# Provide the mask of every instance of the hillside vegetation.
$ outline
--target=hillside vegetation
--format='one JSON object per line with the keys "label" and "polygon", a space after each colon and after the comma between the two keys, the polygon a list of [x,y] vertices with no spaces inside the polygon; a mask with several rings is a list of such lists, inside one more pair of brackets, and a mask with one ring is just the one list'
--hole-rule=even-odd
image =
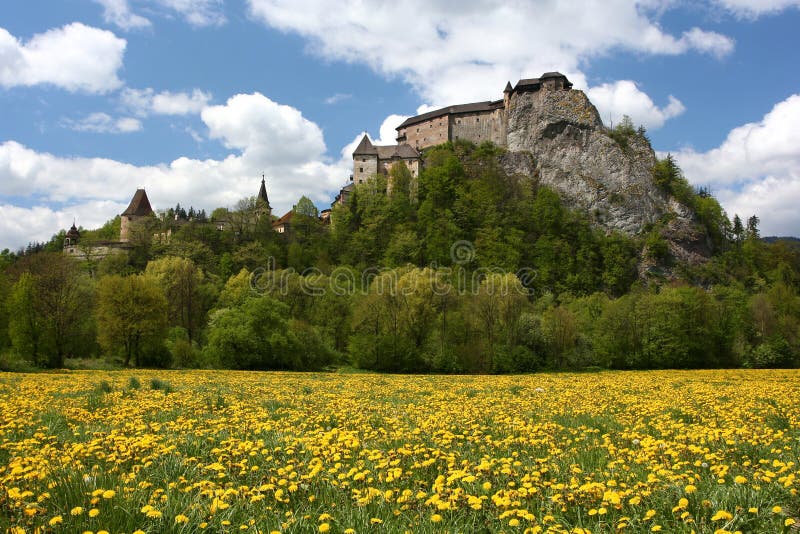
{"label": "hillside vegetation", "polygon": [[[691,188],[671,157],[656,162],[654,179],[659,188],[693,210],[693,223],[706,237],[708,261],[687,263],[673,254],[668,214],[636,236],[613,232],[591,223],[592,214],[565,208],[559,195],[532,177],[505,173],[497,146],[456,143],[427,150],[424,169],[415,181],[401,165],[355,189],[347,204],[334,208],[330,227],[320,223],[316,207],[305,196],[298,201],[289,233],[275,233],[268,217],[258,217],[255,199],[244,199],[234,211],[216,210],[209,216],[186,217],[180,207],[135,229],[128,254],[92,257],[90,243],[118,235],[118,218],[97,230],[83,232],[84,262],[60,254],[64,233],[18,253],[2,252],[0,278],[0,348],[4,368],[81,366],[80,358],[101,358],[115,365],[311,370],[341,365],[391,372],[517,372],[547,369],[796,366],[800,361],[798,278],[800,251],[782,241],[767,243],[760,239],[757,218],[730,220],[709,192]],[[170,239],[152,238],[171,229]],[[616,135],[645,135],[631,130]]]}

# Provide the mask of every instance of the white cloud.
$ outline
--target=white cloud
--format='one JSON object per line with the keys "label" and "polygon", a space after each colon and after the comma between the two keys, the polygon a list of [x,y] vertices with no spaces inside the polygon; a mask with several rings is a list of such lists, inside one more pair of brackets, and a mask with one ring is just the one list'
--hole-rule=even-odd
{"label": "white cloud", "polygon": [[151,114],[174,115],[186,115],[200,113],[212,98],[210,93],[195,89],[190,93],[180,92],[175,93],[167,91],[156,93],[152,88],[140,89],[125,88],[120,94],[120,98],[123,105],[137,115],[143,117]]}
{"label": "white cloud", "polygon": [[719,58],[723,57],[731,53],[734,48],[734,42],[731,38],[715,32],[708,32],[695,27],[682,35],[680,42],[684,43],[685,49],[680,52],[692,49],[712,55]]}
{"label": "white cloud", "polygon": [[103,7],[103,18],[106,23],[113,24],[126,31],[150,27],[152,24],[148,19],[132,12],[127,0],[93,0]]}
{"label": "white cloud", "polygon": [[[108,202],[105,208],[98,208],[91,214],[93,223],[83,222],[85,214],[78,214],[78,223],[88,227],[97,225],[119,213],[119,206],[127,203],[137,187],[145,187],[155,208],[171,206],[178,203],[209,209],[220,206],[234,206],[239,199],[256,194],[262,172],[266,174],[270,199],[279,215],[290,208],[304,193],[324,208],[336,190],[344,184],[352,163],[351,157],[332,163],[324,163],[325,146],[320,128],[295,109],[275,102],[260,94],[235,95],[224,105],[207,107],[201,115],[212,138],[218,139],[232,151],[225,158],[203,160],[180,157],[169,163],[149,166],[137,166],[103,158],[73,158],[38,152],[13,141],[0,144],[0,196],[34,198],[39,205],[58,203],[73,205]],[[15,220],[0,217],[0,248],[24,246],[33,234],[18,229]],[[32,229],[47,237],[64,227],[64,221],[48,218],[48,224]]]}
{"label": "white cloud", "polygon": [[126,44],[125,40],[117,37],[112,32],[91,27],[78,23],[72,23],[61,28],[53,29],[35,35],[27,42],[23,43],[4,29],[0,27],[0,86],[9,87],[51,84],[69,91],[82,91],[90,93],[105,93],[123,85],[116,73],[121,67]]}
{"label": "white cloud", "polygon": [[397,138],[397,133],[396,128],[409,117],[407,116],[392,114],[387,117],[382,123],[379,130],[379,138],[374,143],[380,145],[391,145],[397,143],[396,136]]}
{"label": "white cloud", "polygon": [[579,89],[586,86],[580,67],[588,60],[618,50],[649,54],[682,54],[691,51],[721,56],[731,52],[734,42],[726,36],[693,27],[677,37],[665,32],[658,23],[658,5],[644,5],[626,0],[611,0],[603,3],[603,17],[597,16],[596,2],[589,0],[569,2],[507,2],[500,0],[474,0],[459,3],[457,10],[449,0],[394,2],[366,0],[360,2],[309,0],[249,0],[251,16],[270,26],[306,37],[312,52],[324,58],[362,64],[387,77],[399,77],[414,87],[428,104],[438,107],[455,103],[498,98],[506,81],[538,75],[545,71],[558,70],[568,75]]}
{"label": "white cloud", "polygon": [[777,104],[758,122],[745,124],[732,130],[720,146],[706,152],[697,152],[689,148],[673,153],[687,177],[692,183],[699,185],[710,185],[730,215],[737,213],[744,217],[755,213],[761,218],[763,234],[791,234],[800,236],[800,212],[797,208],[797,200],[800,196],[800,129],[796,128],[800,121],[800,94],[796,94]]}
{"label": "white cloud", "polygon": [[324,100],[325,104],[331,105],[352,98],[353,95],[348,93],[337,93],[329,97]]}
{"label": "white cloud", "polygon": [[5,204],[0,204],[0,239],[0,248],[10,248],[14,249],[25,246],[30,242],[46,242],[61,229],[68,229],[74,221],[85,228],[97,228],[110,218],[105,215],[109,213],[120,213],[127,205],[108,201],[94,201],[80,204],[74,204],[58,209],[54,209],[47,206],[36,206],[28,208]]}
{"label": "white cloud", "polygon": [[716,3],[721,6],[739,16],[745,18],[756,18],[759,16],[767,14],[774,14],[789,8],[795,8],[800,7],[800,0],[717,0]]}
{"label": "white cloud", "polygon": [[79,120],[67,119],[62,120],[62,124],[66,127],[73,130],[81,132],[108,133],[127,133],[139,131],[143,128],[139,120],[130,117],[114,118],[107,114],[102,112],[95,112]]}
{"label": "white cloud", "polygon": [[195,27],[218,26],[225,24],[226,20],[224,13],[224,4],[223,0],[155,0],[156,3],[173,11],[180,15],[190,24]]}
{"label": "white cloud", "polygon": [[679,115],[685,111],[683,104],[671,94],[668,98],[668,105],[661,107],[657,106],[648,95],[640,90],[632,80],[622,80],[616,82],[593,87],[587,90],[588,96],[598,109],[602,119],[606,125],[619,123],[624,115],[630,116],[634,123],[643,125],[649,129],[656,129],[662,126],[666,120]]}
{"label": "white cloud", "polygon": [[199,113],[208,103],[212,97],[211,93],[203,92],[198,89],[194,89],[191,95],[184,93],[173,93],[166,91],[154,95],[152,101],[152,109],[154,113],[169,115],[182,115]]}

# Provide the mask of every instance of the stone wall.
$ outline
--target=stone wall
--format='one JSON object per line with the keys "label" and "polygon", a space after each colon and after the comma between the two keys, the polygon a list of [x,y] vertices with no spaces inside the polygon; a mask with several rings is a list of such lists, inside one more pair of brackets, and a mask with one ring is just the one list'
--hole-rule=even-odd
{"label": "stone wall", "polygon": [[379,172],[378,163],[378,157],[375,155],[359,155],[354,157],[353,180],[355,184],[360,184],[365,182],[365,181]]}
{"label": "stone wall", "polygon": [[490,141],[499,146],[506,146],[507,142],[505,114],[504,109],[497,109],[490,112],[477,112],[454,115],[450,116],[450,141],[463,140],[472,142],[478,145],[486,141]]}
{"label": "stone wall", "polygon": [[420,122],[398,130],[398,138],[406,137],[404,142],[419,150],[427,147],[441,144],[449,141],[449,119],[448,115],[443,115],[426,121]]}
{"label": "stone wall", "polygon": [[132,222],[132,218],[128,216],[122,215],[121,217],[120,240],[122,242],[128,242],[130,238],[129,233],[130,235],[130,226]]}
{"label": "stone wall", "polygon": [[386,160],[380,160],[380,172],[387,175],[395,163],[401,162],[406,165],[410,172],[413,178],[419,176],[419,171],[420,161],[417,159],[414,160],[408,159],[399,160],[395,159],[390,159]]}

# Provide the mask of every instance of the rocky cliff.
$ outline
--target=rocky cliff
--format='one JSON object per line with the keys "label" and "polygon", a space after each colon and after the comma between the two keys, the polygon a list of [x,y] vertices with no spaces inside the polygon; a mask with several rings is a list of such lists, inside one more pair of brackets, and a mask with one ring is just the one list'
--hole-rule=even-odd
{"label": "rocky cliff", "polygon": [[654,152],[645,136],[631,135],[615,140],[603,125],[597,110],[581,90],[564,91],[543,91],[516,95],[507,110],[508,126],[508,150],[501,162],[508,173],[537,177],[540,183],[557,191],[567,206],[585,211],[595,223],[609,231],[618,231],[631,235],[640,234],[658,222],[675,258],[692,263],[703,261],[710,253],[705,234],[696,222],[692,211],[661,190],[653,180],[653,167],[656,161]]}

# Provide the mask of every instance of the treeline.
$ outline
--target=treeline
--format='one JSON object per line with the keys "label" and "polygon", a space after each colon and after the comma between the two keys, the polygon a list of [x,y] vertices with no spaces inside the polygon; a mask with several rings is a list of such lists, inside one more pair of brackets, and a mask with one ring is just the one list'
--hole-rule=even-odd
{"label": "treeline", "polygon": [[[155,217],[132,228],[130,248],[125,254],[93,255],[92,243],[118,236],[119,218],[96,230],[82,233],[80,261],[62,254],[63,231],[48,243],[17,254],[0,253],[0,365],[5,368],[61,367],[71,358],[102,358],[114,365],[307,370],[343,365],[390,372],[517,372],[549,369],[768,366],[794,366],[800,363],[800,301],[797,294],[800,252],[788,242],[763,243],[756,218],[730,221],[708,192],[691,189],[670,157],[658,162],[654,178],[665,191],[693,207],[716,252],[708,264],[693,267],[677,264],[661,237],[659,223],[638,239],[594,229],[585,214],[564,208],[556,194],[529,177],[509,176],[499,167],[496,146],[458,144],[429,149],[424,170],[415,181],[403,165],[355,189],[346,204],[334,207],[331,226],[324,225],[310,199],[299,199],[288,232],[277,234],[255,198],[245,199],[233,210],[216,209],[210,217]],[[678,276],[641,278],[638,267],[643,258],[665,265]]]}

